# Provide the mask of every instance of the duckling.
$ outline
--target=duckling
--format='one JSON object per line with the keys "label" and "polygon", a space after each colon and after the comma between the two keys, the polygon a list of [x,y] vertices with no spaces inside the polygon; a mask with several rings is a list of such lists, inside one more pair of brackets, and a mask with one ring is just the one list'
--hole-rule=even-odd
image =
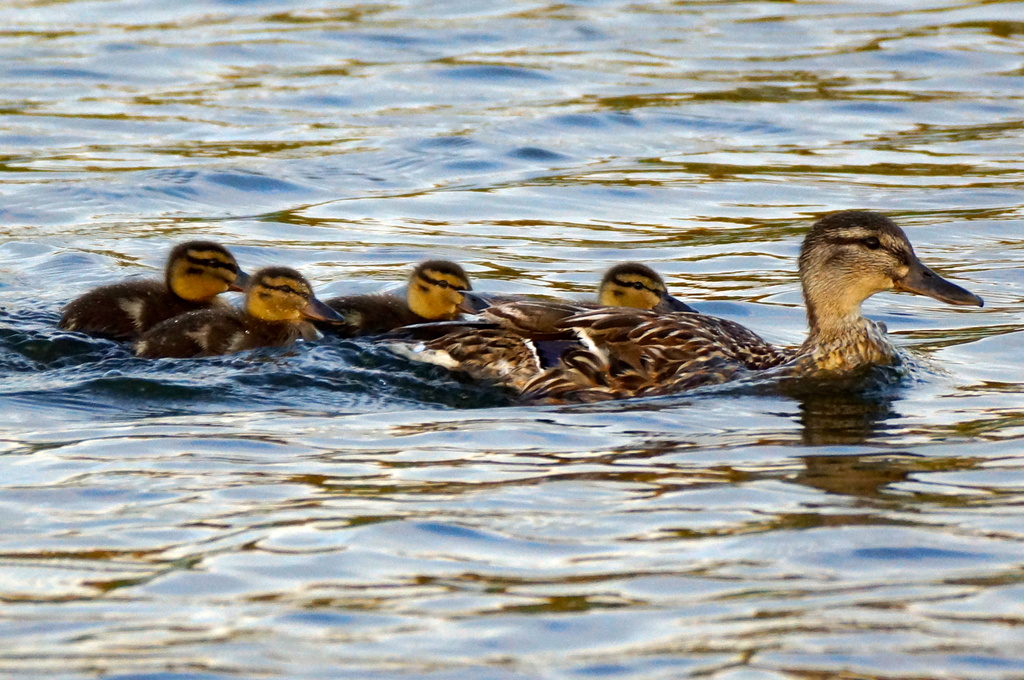
{"label": "duckling", "polygon": [[136,355],[143,357],[189,357],[227,354],[260,347],[287,346],[299,339],[312,340],[318,337],[317,331],[306,319],[325,321],[342,321],[341,316],[315,298],[310,283],[298,272],[288,267],[267,267],[256,272],[251,278],[245,292],[244,309],[221,307],[193,311],[158,324],[143,335],[135,345]]}
{"label": "duckling", "polygon": [[390,294],[378,294],[343,296],[329,299],[324,303],[339,314],[342,321],[323,328],[344,337],[355,337],[379,334],[405,326],[433,321],[446,321],[458,318],[461,312],[475,313],[476,308],[466,301],[465,293],[472,289],[469,279],[462,267],[455,263],[445,260],[430,260],[419,264],[410,275],[405,298]]}
{"label": "duckling", "polygon": [[248,276],[239,269],[235,259],[226,248],[214,242],[197,240],[179,244],[172,249],[167,260],[164,280],[130,280],[93,289],[66,305],[59,323],[60,328],[118,340],[133,340],[157,324],[181,314],[216,304],[216,296],[226,291],[242,291]]}
{"label": "duckling", "polygon": [[825,216],[816,222],[803,242],[799,258],[799,270],[810,334],[797,350],[774,347],[749,330],[734,322],[698,314],[609,311],[584,312],[565,319],[561,326],[574,332],[581,342],[566,353],[555,366],[537,374],[519,389],[526,402],[593,401],[626,397],[668,394],[737,379],[771,369],[773,375],[829,377],[846,374],[867,366],[897,363],[899,354],[886,335],[884,325],[862,317],[861,303],[876,293],[892,290],[924,295],[952,305],[984,306],[982,298],[940,277],[918,259],[905,233],[886,216],[866,211],[840,211]]}
{"label": "duckling", "polygon": [[598,305],[604,307],[626,307],[653,310],[659,312],[697,312],[693,308],[668,293],[667,288],[661,276],[648,266],[633,262],[626,262],[611,267],[604,275],[598,289]]}

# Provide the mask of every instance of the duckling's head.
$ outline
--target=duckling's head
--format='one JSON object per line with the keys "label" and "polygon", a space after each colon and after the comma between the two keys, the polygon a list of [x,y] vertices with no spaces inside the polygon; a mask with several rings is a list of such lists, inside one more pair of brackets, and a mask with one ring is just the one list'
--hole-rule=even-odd
{"label": "duckling's head", "polygon": [[169,255],[166,268],[166,284],[171,291],[180,298],[193,302],[208,302],[217,295],[229,290],[242,291],[249,277],[240,270],[235,259],[227,249],[216,243],[208,241],[190,241],[175,246]]}
{"label": "duckling's head", "polygon": [[248,314],[268,323],[295,323],[305,319],[329,321],[338,321],[343,320],[339,314],[315,298],[309,282],[298,272],[292,268],[274,266],[261,269],[252,275],[246,293],[245,307]]}
{"label": "duckling's head", "polygon": [[464,292],[472,290],[469,279],[460,265],[445,260],[430,260],[422,263],[416,267],[410,277],[407,294],[407,302],[411,311],[421,317],[431,320],[453,320],[459,316],[460,311],[470,311],[466,306]]}
{"label": "duckling's head", "polygon": [[629,262],[616,265],[609,269],[604,276],[599,286],[598,293],[599,304],[606,306],[619,306],[664,312],[675,311],[695,311],[686,304],[669,294],[661,276],[648,266],[642,264]]}
{"label": "duckling's head", "polygon": [[875,293],[888,290],[904,291],[928,296],[949,304],[984,306],[981,298],[937,275],[919,260],[903,230],[885,216],[870,211],[842,211],[827,215],[816,222],[805,239],[799,256],[799,270],[811,328],[815,330],[832,326],[841,327],[860,316],[861,303]]}

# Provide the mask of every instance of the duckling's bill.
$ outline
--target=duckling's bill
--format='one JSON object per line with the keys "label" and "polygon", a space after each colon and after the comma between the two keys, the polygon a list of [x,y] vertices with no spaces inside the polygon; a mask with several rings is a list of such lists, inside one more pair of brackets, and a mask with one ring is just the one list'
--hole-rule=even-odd
{"label": "duckling's bill", "polygon": [[244,292],[251,280],[250,275],[239,269],[233,283],[229,284],[228,289],[229,291],[238,292]]}
{"label": "duckling's bill", "polygon": [[345,321],[345,317],[340,314],[323,302],[315,298],[311,298],[308,303],[300,312],[302,316],[308,319],[320,321],[341,323]]}
{"label": "duckling's bill", "polygon": [[659,302],[654,308],[654,311],[661,312],[684,312],[695,313],[698,311],[677,298],[667,293],[663,293]]}
{"label": "duckling's bill", "polygon": [[462,301],[457,306],[458,310],[466,314],[474,315],[479,313],[492,306],[492,302],[482,295],[466,290],[459,290],[463,297]]}
{"label": "duckling's bill", "polygon": [[908,272],[905,276],[895,281],[895,290],[928,296],[951,305],[984,307],[984,302],[982,298],[943,278],[922,263],[916,256],[912,256]]}

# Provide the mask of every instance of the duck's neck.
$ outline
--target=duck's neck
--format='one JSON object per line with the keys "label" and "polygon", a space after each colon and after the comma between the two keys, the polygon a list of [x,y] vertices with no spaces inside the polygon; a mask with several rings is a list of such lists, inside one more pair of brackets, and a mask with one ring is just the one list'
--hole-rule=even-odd
{"label": "duck's neck", "polygon": [[816,305],[810,298],[807,302],[808,323],[811,332],[799,350],[797,361],[811,370],[836,371],[849,371],[865,365],[882,365],[891,363],[895,357],[895,348],[887,338],[885,326],[862,317],[859,303],[841,308]]}

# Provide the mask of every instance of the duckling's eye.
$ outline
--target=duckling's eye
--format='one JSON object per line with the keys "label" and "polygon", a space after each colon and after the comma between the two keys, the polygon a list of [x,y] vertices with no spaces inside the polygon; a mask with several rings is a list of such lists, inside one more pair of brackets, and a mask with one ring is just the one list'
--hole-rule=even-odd
{"label": "duckling's eye", "polygon": [[444,280],[438,280],[436,283],[437,286],[442,289],[446,289],[450,288],[450,283]]}
{"label": "duckling's eye", "polygon": [[631,287],[637,290],[643,290],[645,287],[643,283],[638,281],[633,283],[632,282]]}
{"label": "duckling's eye", "polygon": [[879,239],[877,237],[871,236],[871,237],[864,238],[862,242],[864,246],[871,250],[878,250],[881,246]]}

